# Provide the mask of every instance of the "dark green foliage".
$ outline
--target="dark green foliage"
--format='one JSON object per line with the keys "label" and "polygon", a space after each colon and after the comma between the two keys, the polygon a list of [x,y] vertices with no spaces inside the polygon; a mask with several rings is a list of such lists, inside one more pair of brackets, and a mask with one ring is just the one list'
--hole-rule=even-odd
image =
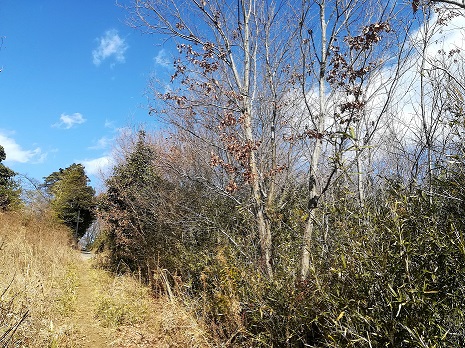
{"label": "dark green foliage", "polygon": [[94,200],[95,192],[93,188],[88,185],[89,180],[85,173],[84,167],[80,164],[72,164],[71,166],[53,173],[44,179],[44,186],[51,197],[51,208],[59,219],[66,225],[75,231],[75,238],[78,239],[83,236],[85,232],[92,222],[94,218]]}
{"label": "dark green foliage", "polygon": [[463,168],[460,163],[446,167],[434,178],[433,191],[438,193],[430,199],[419,186],[404,187],[399,179],[379,182],[362,209],[348,187],[336,184],[318,211],[312,251],[312,265],[310,275],[305,281],[299,280],[300,234],[306,219],[305,191],[297,187],[289,191],[285,205],[272,208],[267,212],[273,230],[273,279],[264,276],[257,264],[259,243],[250,232],[251,215],[247,208],[199,183],[161,176],[154,150],[142,132],[133,148],[107,181],[107,192],[101,201],[102,216],[107,224],[107,244],[110,248],[114,270],[121,271],[124,264],[132,271],[141,272],[152,285],[159,281],[151,275],[161,269],[171,275],[170,284],[197,306],[197,312],[209,326],[209,331],[220,340],[236,347],[457,347],[464,346],[465,298],[465,254]]}
{"label": "dark green foliage", "polygon": [[2,163],[6,158],[6,154],[4,148],[0,145],[0,211],[5,210],[13,209],[20,205],[20,195],[21,191],[18,183],[13,179],[16,173]]}
{"label": "dark green foliage", "polygon": [[[286,247],[289,257],[281,257],[273,279],[265,278],[251,265],[240,261],[235,254],[222,249],[209,259],[199,277],[204,286],[198,295],[202,298],[204,315],[210,319],[219,334],[233,341],[237,346],[278,347],[455,347],[464,346],[465,332],[465,281],[462,276],[465,269],[464,234],[453,225],[462,222],[462,215],[441,208],[448,200],[436,198],[433,207],[419,189],[413,193],[401,188],[389,193],[389,188],[385,187],[386,194],[360,211],[356,202],[345,199],[326,208],[329,235],[324,236],[324,229],[315,237],[312,273],[306,281],[299,281],[293,270],[295,266],[291,247]],[[274,254],[282,254],[283,239]],[[289,245],[298,246],[298,242],[289,240]],[[285,233],[276,229],[274,233]]]}
{"label": "dark green foliage", "polygon": [[[390,193],[387,186],[384,195],[361,211],[357,207],[357,203],[346,199],[327,208],[329,235],[325,237],[322,229],[315,239],[312,274],[305,282],[298,281],[293,268],[292,251],[288,259],[282,257],[274,279],[263,278],[255,269],[240,262],[234,257],[205,267],[213,274],[204,278],[211,281],[202,294],[212,317],[224,327],[231,327],[231,311],[238,302],[242,306],[234,315],[243,319],[236,327],[244,330],[235,336],[235,344],[247,346],[375,347],[463,347],[465,336],[463,325],[465,318],[465,281],[462,276],[465,269],[464,238],[461,231],[462,215],[455,210],[440,208],[451,200],[436,198],[432,207],[420,189],[413,192],[398,188]],[[227,338],[235,333],[230,330],[225,332]],[[230,309],[221,309],[229,303]]]}
{"label": "dark green foliage", "polygon": [[150,276],[155,269],[166,269],[175,274],[187,275],[200,268],[199,253],[215,243],[219,232],[212,229],[213,221],[221,220],[223,225],[228,225],[227,219],[209,214],[210,208],[220,202],[195,185],[176,185],[161,176],[156,168],[157,158],[152,146],[148,143],[144,132],[140,132],[137,140],[122,162],[114,168],[112,176],[106,181],[107,191],[99,198],[99,213],[106,225],[106,244],[111,252],[111,267],[119,272],[126,270],[138,272],[146,281],[152,281]]}
{"label": "dark green foliage", "polygon": [[152,164],[155,158],[152,150],[145,140],[145,134],[141,132],[133,150],[127,155],[123,162],[115,167],[112,176],[106,181],[107,191],[99,200],[99,212],[107,226],[107,242],[110,250],[113,265],[121,271],[121,267],[129,267],[130,271],[142,270],[145,278],[148,276],[150,269],[154,268],[161,252],[164,256],[167,250],[158,247],[167,245],[166,240],[171,237],[169,233],[164,234],[164,223],[161,214],[157,213],[157,209],[165,203],[162,197],[162,188],[166,192],[170,191],[168,183],[164,183],[154,172]]}

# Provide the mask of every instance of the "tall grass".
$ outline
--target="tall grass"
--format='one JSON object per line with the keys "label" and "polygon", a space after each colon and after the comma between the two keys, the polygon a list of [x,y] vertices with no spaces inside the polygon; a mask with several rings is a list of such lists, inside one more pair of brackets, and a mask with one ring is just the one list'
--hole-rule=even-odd
{"label": "tall grass", "polygon": [[[37,217],[19,213],[0,213],[0,347],[80,347],[84,346],[101,347],[111,346],[118,347],[173,347],[210,347],[208,336],[190,312],[171,298],[161,296],[156,299],[152,297],[150,288],[141,284],[138,280],[130,276],[114,276],[104,270],[90,267],[71,246],[71,232],[48,216]],[[89,341],[91,336],[99,341]]]}
{"label": "tall grass", "polygon": [[111,346],[122,347],[172,347],[205,348],[214,346],[211,339],[201,324],[195,318],[194,314],[181,303],[181,298],[162,296],[154,298],[150,287],[141,285],[140,281],[129,275],[111,277],[108,272],[105,276],[100,278],[94,305],[94,316],[99,319],[101,327],[117,330],[118,334],[112,339]]}
{"label": "tall grass", "polygon": [[69,281],[71,267],[77,256],[70,247],[69,231],[57,223],[50,217],[44,216],[40,218],[18,213],[0,213],[0,345],[5,347],[14,346],[48,346],[52,339],[54,322],[58,320],[57,315],[63,314],[63,310],[59,310],[60,305],[66,302],[65,298],[72,294],[75,284]]}

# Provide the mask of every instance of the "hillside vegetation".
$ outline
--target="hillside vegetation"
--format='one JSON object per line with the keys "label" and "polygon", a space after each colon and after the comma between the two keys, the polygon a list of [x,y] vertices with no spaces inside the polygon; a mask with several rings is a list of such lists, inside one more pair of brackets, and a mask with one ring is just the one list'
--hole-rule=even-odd
{"label": "hillside vegetation", "polygon": [[96,213],[104,229],[99,248],[108,252],[106,267],[114,271],[136,274],[154,289],[175,289],[209,328],[209,333],[229,347],[429,347],[465,347],[465,222],[465,110],[464,8],[461,1],[277,1],[257,0],[219,1],[171,0],[133,0],[127,6],[131,25],[158,40],[177,44],[166,48],[173,62],[170,70],[159,69],[150,84],[149,111],[157,131],[124,132],[115,151],[115,165],[105,179],[104,191],[98,198]]}
{"label": "hillside vegetation", "polygon": [[[31,346],[86,344],[94,345],[268,347],[444,348],[465,346],[465,85],[465,52],[463,48],[465,9],[457,1],[267,1],[132,0],[127,6],[133,26],[165,42],[173,63],[170,68],[163,64],[150,84],[149,114],[155,118],[154,128],[124,129],[112,153],[113,167],[106,172],[101,193],[96,196],[81,163],[56,171],[36,185],[26,207],[44,210],[73,231],[72,241],[84,236],[93,242],[99,269],[92,269],[67,247],[69,232],[47,219],[40,221],[20,215],[1,215],[2,276],[3,340]],[[0,173],[3,178],[3,209],[17,209],[18,192],[11,171],[5,167]]]}
{"label": "hillside vegetation", "polygon": [[192,317],[189,312],[167,298],[162,297],[155,300],[150,294],[148,289],[130,277],[115,277],[104,271],[92,268],[89,261],[82,260],[80,254],[71,248],[70,231],[48,217],[38,218],[25,216],[21,213],[0,213],[0,347],[173,347],[208,347],[207,340],[203,331]]}
{"label": "hillside vegetation", "polygon": [[[99,213],[105,227],[105,233],[100,236],[100,248],[107,249],[109,254],[104,264],[115,272],[135,273],[162,294],[174,288],[187,303],[193,304],[197,314],[208,326],[209,332],[218,340],[231,347],[412,347],[460,347],[465,343],[465,281],[463,275],[465,268],[464,206],[465,199],[463,162],[441,168],[431,181],[432,196],[426,194],[424,185],[405,186],[399,178],[387,177],[372,188],[362,207],[346,183],[334,185],[327,200],[322,202],[315,218],[318,223],[311,244],[311,266],[309,275],[302,280],[298,272],[301,240],[296,232],[302,229],[308,214],[305,209],[306,196],[302,187],[290,185],[286,204],[268,211],[273,233],[273,276],[269,276],[263,268],[257,251],[258,238],[253,232],[253,215],[247,208],[228,197],[213,193],[208,186],[186,180],[169,169],[182,167],[178,157],[169,157],[151,140],[141,133],[107,182],[107,192],[99,197]],[[235,195],[243,198],[248,196],[245,190]]]}

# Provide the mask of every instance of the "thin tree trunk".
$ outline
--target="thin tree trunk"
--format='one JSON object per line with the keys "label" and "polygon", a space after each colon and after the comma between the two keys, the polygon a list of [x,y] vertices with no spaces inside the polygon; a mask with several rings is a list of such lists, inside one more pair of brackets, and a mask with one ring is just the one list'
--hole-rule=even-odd
{"label": "thin tree trunk", "polygon": [[[301,264],[301,279],[307,278],[309,272],[310,266],[311,250],[315,218],[315,209],[317,208],[319,196],[317,184],[317,175],[318,165],[322,150],[322,139],[315,138],[315,144],[311,156],[309,172],[309,195],[308,204],[309,214],[305,230],[303,236]],[[319,134],[323,133],[323,129],[325,120],[326,105],[325,81],[327,58],[326,44],[327,46],[326,30],[327,26],[325,16],[325,0],[322,0],[319,6],[320,10],[321,42],[321,53],[319,79],[319,111],[316,122],[317,131]]]}
{"label": "thin tree trunk", "polygon": [[359,140],[357,140],[356,148],[356,153],[357,175],[357,185],[358,193],[359,207],[362,208],[364,207],[365,197],[365,191],[363,179],[363,174],[364,168],[362,158],[362,152],[359,147],[359,143],[358,145]]}
{"label": "thin tree trunk", "polygon": [[309,191],[308,208],[309,212],[303,239],[301,265],[301,278],[303,279],[307,278],[309,272],[311,252],[316,209],[317,207],[319,197],[317,189],[316,172],[318,166],[318,162],[321,154],[322,142],[320,139],[316,139],[315,147],[312,154],[309,178]]}
{"label": "thin tree trunk", "polygon": [[[260,262],[269,277],[273,276],[271,261],[271,254],[272,244],[270,227],[266,217],[265,207],[260,188],[260,178],[257,166],[255,152],[253,149],[250,154],[250,160],[249,160],[254,207],[254,212],[256,216],[256,220],[260,242],[260,255],[261,259]],[[246,137],[248,141],[253,141],[252,132],[250,124],[250,116],[247,116],[245,122]]]}
{"label": "thin tree trunk", "polygon": [[427,117],[426,105],[425,96],[425,86],[426,60],[427,50],[429,42],[429,26],[427,21],[425,27],[425,36],[422,42],[422,54],[420,72],[420,108],[421,112],[422,126],[425,138],[425,143],[427,154],[427,174],[428,186],[429,204],[432,205],[432,151],[431,153],[432,143],[431,137],[432,129],[432,122],[428,122]]}
{"label": "thin tree trunk", "polygon": [[250,86],[250,76],[252,67],[250,35],[250,19],[252,8],[252,2],[247,5],[245,1],[241,1],[244,23],[243,36],[244,50],[244,69],[242,95],[244,96],[244,126],[245,138],[251,147],[249,161],[254,208],[260,243],[260,263],[267,275],[271,278],[273,275],[271,260],[272,243],[270,226],[267,220],[265,209],[265,203],[262,196],[260,188],[261,178],[258,169],[256,154],[254,147],[254,140],[252,128],[252,104]]}

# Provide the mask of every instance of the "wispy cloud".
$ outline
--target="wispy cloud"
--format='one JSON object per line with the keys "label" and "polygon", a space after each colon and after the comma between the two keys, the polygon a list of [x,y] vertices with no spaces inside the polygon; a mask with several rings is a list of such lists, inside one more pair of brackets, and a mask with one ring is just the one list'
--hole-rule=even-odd
{"label": "wispy cloud", "polygon": [[165,49],[161,49],[158,53],[157,56],[154,57],[154,62],[158,65],[163,66],[161,67],[167,68],[171,66],[171,62],[168,58]]}
{"label": "wispy cloud", "polygon": [[29,162],[38,163],[43,162],[46,156],[42,151],[40,147],[30,150],[26,150],[21,147],[14,139],[4,134],[0,133],[0,143],[4,148],[6,155],[6,162],[31,163]]}
{"label": "wispy cloud", "polygon": [[60,128],[69,129],[76,125],[86,122],[86,120],[81,113],[75,113],[71,115],[63,114],[61,114],[59,122],[56,123],[52,125],[53,127]]}
{"label": "wispy cloud", "polygon": [[106,128],[114,129],[116,127],[114,126],[115,122],[114,121],[106,119],[104,125],[105,129]]}
{"label": "wispy cloud", "polygon": [[100,150],[108,148],[108,147],[112,142],[115,139],[111,139],[107,137],[104,136],[97,140],[97,141],[95,144],[95,145],[89,147],[89,149],[94,150]]}
{"label": "wispy cloud", "polygon": [[93,63],[98,66],[106,59],[112,57],[119,63],[125,63],[125,57],[124,55],[129,46],[125,43],[125,39],[120,37],[117,30],[113,29],[105,32],[105,34],[98,39],[99,45],[96,49],[92,51]]}

